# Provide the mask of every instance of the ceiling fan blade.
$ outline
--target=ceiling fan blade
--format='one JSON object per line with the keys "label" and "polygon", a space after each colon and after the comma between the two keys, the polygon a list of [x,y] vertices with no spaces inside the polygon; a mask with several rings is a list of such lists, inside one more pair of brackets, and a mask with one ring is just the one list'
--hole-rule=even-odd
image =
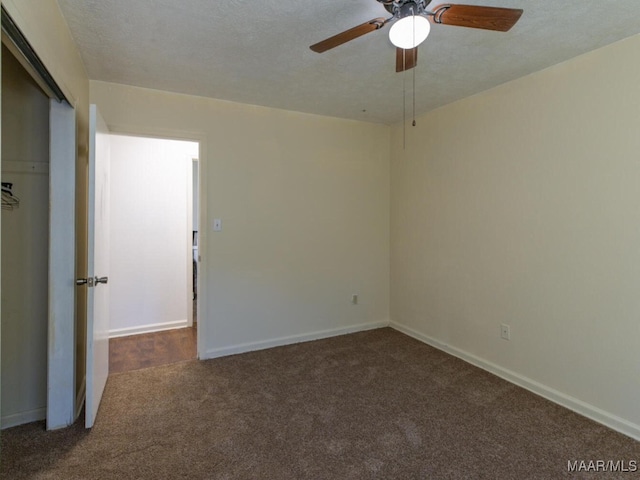
{"label": "ceiling fan blade", "polygon": [[336,47],[361,36],[372,31],[382,28],[387,22],[385,18],[380,17],[371,20],[360,25],[333,36],[315,44],[309,47],[311,50],[318,53],[321,53]]}
{"label": "ceiling fan blade", "polygon": [[415,67],[417,64],[418,47],[411,49],[406,49],[396,48],[396,72],[401,72]]}
{"label": "ceiling fan blade", "polygon": [[523,9],[516,9],[493,7],[466,5],[442,5],[435,9],[433,18],[435,23],[439,23],[449,25],[500,31],[505,32],[511,29],[519,19],[523,12]]}

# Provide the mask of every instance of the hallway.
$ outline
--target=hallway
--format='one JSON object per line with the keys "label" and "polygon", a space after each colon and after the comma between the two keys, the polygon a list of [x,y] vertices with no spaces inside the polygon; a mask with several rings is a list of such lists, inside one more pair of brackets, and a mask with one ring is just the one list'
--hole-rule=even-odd
{"label": "hallway", "polygon": [[197,355],[197,327],[195,323],[193,327],[183,328],[158,332],[109,339],[109,373],[118,373],[195,359]]}

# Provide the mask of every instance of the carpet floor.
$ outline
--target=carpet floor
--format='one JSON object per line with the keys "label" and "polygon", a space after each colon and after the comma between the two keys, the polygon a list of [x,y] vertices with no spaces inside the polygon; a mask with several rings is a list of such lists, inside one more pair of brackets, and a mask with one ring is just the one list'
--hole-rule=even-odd
{"label": "carpet floor", "polygon": [[42,422],[3,430],[0,471],[2,479],[275,479],[489,479],[638,478],[639,473],[568,472],[568,462],[606,460],[629,462],[640,461],[640,443],[388,328],[206,361],[191,361],[110,375],[95,426],[87,432],[80,423],[62,431],[45,432]]}

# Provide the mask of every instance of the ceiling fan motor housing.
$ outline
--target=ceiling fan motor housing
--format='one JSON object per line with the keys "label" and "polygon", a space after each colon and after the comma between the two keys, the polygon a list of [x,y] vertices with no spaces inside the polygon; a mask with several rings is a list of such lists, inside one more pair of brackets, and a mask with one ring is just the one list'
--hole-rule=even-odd
{"label": "ceiling fan motor housing", "polygon": [[420,15],[424,14],[426,7],[432,0],[378,0],[389,12],[393,14],[395,18],[402,18],[409,15]]}

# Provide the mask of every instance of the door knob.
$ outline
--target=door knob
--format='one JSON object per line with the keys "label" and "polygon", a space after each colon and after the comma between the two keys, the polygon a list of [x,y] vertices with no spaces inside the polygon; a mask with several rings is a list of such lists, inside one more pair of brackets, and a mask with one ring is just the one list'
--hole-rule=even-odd
{"label": "door knob", "polygon": [[102,277],[94,276],[96,277],[80,278],[76,279],[75,283],[79,286],[83,285],[87,285],[88,287],[92,287],[96,286],[101,283],[103,284],[107,284],[108,282],[108,277]]}

